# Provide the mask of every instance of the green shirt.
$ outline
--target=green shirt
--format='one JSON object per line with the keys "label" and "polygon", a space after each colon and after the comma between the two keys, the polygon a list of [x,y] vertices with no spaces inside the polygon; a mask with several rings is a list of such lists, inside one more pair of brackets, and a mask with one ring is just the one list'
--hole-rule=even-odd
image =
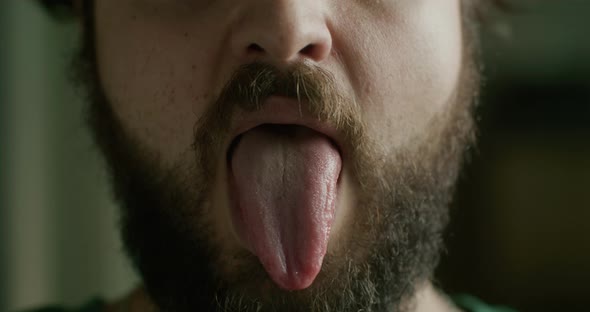
{"label": "green shirt", "polygon": [[464,311],[469,312],[518,312],[515,310],[507,307],[501,306],[490,306],[484,303],[480,300],[475,297],[464,294],[456,295],[451,298],[455,305],[456,305]]}
{"label": "green shirt", "polygon": [[[516,310],[504,307],[494,307],[487,305],[473,296],[465,295],[458,295],[452,297],[453,302],[465,312],[516,312]],[[26,312],[102,312],[105,304],[102,300],[95,299],[80,307],[75,309],[67,309],[59,307],[50,307],[29,311]]]}

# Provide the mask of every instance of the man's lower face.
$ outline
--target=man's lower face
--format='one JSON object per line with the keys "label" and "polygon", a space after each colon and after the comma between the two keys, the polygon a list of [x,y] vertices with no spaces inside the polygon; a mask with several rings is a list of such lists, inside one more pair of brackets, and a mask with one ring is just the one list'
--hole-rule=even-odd
{"label": "man's lower face", "polygon": [[114,105],[103,90],[93,53],[86,53],[82,60],[88,67],[88,84],[92,102],[89,117],[91,127],[110,167],[116,195],[121,205],[123,239],[129,255],[139,272],[152,299],[163,311],[402,311],[411,305],[411,299],[417,287],[431,278],[441,247],[441,233],[447,221],[447,207],[465,148],[472,140],[471,102],[477,83],[477,74],[470,60],[465,60],[457,89],[443,112],[431,119],[426,131],[393,150],[383,150],[381,141],[367,132],[361,108],[342,91],[330,74],[303,62],[282,71],[264,63],[251,63],[239,69],[196,124],[190,161],[164,167],[159,155],[148,149],[115,113]]}

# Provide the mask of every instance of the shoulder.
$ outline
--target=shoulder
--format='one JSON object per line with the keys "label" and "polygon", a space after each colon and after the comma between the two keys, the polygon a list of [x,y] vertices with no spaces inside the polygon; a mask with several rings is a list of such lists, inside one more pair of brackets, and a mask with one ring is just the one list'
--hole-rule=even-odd
{"label": "shoulder", "polygon": [[105,308],[105,304],[103,300],[95,299],[79,307],[75,308],[67,308],[59,306],[51,306],[45,307],[24,311],[22,312],[103,312]]}

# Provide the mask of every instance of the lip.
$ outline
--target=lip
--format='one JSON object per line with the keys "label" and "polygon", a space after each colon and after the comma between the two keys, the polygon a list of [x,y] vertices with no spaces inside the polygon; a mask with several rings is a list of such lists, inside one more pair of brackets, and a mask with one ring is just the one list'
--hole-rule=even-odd
{"label": "lip", "polygon": [[342,155],[343,149],[342,138],[338,130],[330,124],[319,120],[311,116],[299,103],[296,99],[288,98],[280,96],[271,96],[266,100],[262,109],[253,113],[247,112],[238,115],[230,130],[230,142],[234,142],[235,139],[242,134],[252,129],[265,124],[286,125],[293,125],[306,127],[328,137],[336,146]]}

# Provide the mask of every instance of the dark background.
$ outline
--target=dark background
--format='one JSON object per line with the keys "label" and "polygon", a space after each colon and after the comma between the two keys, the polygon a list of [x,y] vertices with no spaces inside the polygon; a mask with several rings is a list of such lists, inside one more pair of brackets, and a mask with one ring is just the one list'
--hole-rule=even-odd
{"label": "dark background", "polygon": [[438,273],[440,283],[445,290],[454,293],[468,292],[493,303],[500,303],[525,311],[590,311],[586,299],[590,294],[590,17],[590,1],[521,1],[509,13],[504,13],[486,27],[483,39],[486,80],[479,112],[479,145],[461,179],[452,212],[452,224],[447,234],[448,249]]}

